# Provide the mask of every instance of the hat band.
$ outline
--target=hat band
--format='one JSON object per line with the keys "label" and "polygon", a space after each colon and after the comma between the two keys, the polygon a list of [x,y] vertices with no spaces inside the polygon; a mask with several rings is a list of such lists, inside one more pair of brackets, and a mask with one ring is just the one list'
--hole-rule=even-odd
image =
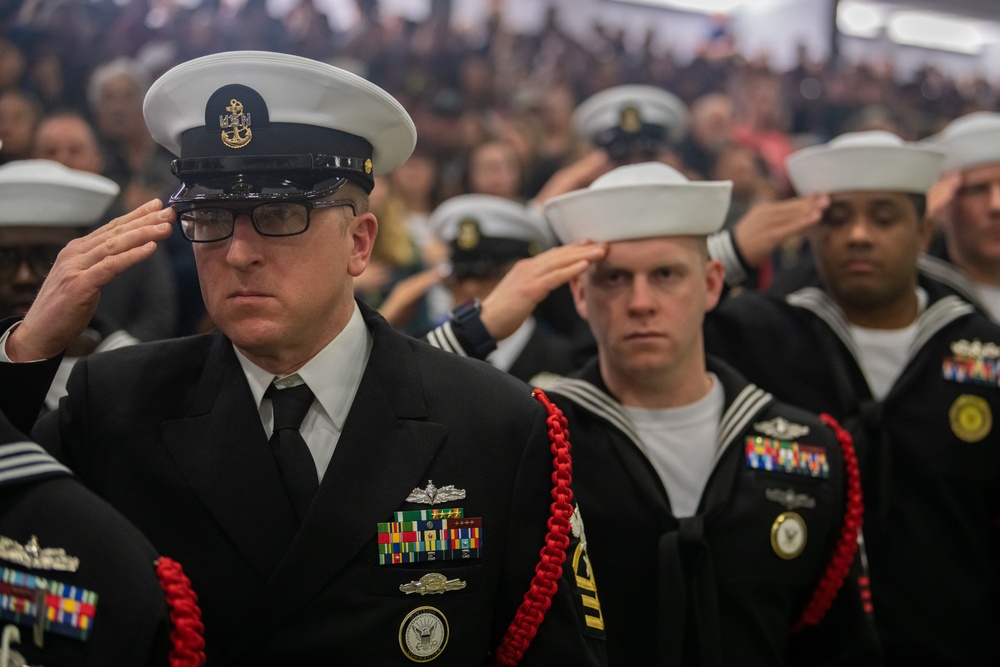
{"label": "hat band", "polygon": [[660,143],[668,143],[668,133],[663,126],[648,123],[644,123],[634,131],[627,131],[619,126],[609,128],[595,135],[593,140],[595,144],[602,147],[621,142],[627,143],[645,140]]}
{"label": "hat band", "polygon": [[367,160],[362,158],[315,154],[293,155],[227,156],[180,159],[172,160],[171,169],[175,176],[182,178],[198,175],[223,175],[230,173],[287,171],[306,171],[317,170],[324,171],[353,172],[370,178],[370,165],[366,166]]}
{"label": "hat band", "polygon": [[535,242],[493,237],[483,237],[475,248],[462,248],[455,239],[450,242],[452,271],[457,279],[476,276],[487,276],[495,273],[500,269],[514,262],[537,254],[540,244]]}

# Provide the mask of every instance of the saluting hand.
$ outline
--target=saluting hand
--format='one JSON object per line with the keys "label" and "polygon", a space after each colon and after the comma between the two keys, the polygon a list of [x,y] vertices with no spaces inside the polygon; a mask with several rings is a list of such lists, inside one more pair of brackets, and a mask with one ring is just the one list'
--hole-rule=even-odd
{"label": "saluting hand", "polygon": [[163,209],[162,201],[155,199],[86,235],[70,241],[60,253],[23,321],[11,334],[6,343],[6,352],[11,361],[20,362],[53,358],[62,352],[89,324],[98,304],[101,288],[122,272],[147,259],[155,252],[157,242],[169,237],[175,213],[172,209]]}
{"label": "saluting hand", "polygon": [[514,333],[527,319],[538,305],[550,292],[579,275],[592,263],[601,260],[607,252],[607,244],[584,241],[572,244],[553,248],[532,257],[518,261],[482,302],[481,322],[496,341],[502,340]]}
{"label": "saluting hand", "polygon": [[733,238],[739,250],[750,267],[756,268],[774,252],[778,247],[817,224],[822,218],[824,211],[830,204],[830,196],[825,194],[812,194],[775,202],[764,202],[754,205],[736,224],[733,229]]}

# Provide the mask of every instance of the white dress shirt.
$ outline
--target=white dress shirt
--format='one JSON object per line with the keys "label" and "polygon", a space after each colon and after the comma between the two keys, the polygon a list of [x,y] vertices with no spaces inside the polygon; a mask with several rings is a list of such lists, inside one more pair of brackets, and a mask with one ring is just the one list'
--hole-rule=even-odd
{"label": "white dress shirt", "polygon": [[313,457],[317,469],[318,479],[322,479],[330,462],[358,388],[372,348],[372,336],[365,324],[357,303],[347,325],[332,341],[295,373],[278,378],[273,374],[257,366],[234,348],[256,402],[265,434],[269,438],[273,429],[273,413],[270,399],[264,399],[264,394],[273,381],[280,387],[291,387],[305,382],[313,392],[315,398],[299,429]]}

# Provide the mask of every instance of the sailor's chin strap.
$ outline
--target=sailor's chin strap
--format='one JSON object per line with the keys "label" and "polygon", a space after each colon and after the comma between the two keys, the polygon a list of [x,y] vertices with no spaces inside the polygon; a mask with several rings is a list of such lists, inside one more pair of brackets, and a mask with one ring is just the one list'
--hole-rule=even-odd
{"label": "sailor's chin strap", "polygon": [[569,544],[570,518],[573,514],[572,467],[566,420],[561,411],[540,389],[533,389],[532,396],[544,405],[548,414],[547,423],[554,469],[552,476],[553,484],[548,531],[532,581],[515,616],[495,654],[495,665],[515,666],[528,648],[544,618],[562,576],[566,553]]}
{"label": "sailor's chin strap", "polygon": [[169,558],[161,557],[156,560],[156,572],[165,594],[172,626],[170,637],[172,646],[169,657],[169,667],[199,667],[205,663],[205,644],[203,636],[204,628],[201,618],[201,612],[197,602],[197,596],[191,587],[189,578],[183,573],[181,565]]}
{"label": "sailor's chin strap", "polygon": [[823,414],[819,417],[834,431],[841,447],[846,479],[846,505],[843,522],[839,537],[823,576],[802,614],[792,627],[793,633],[820,622],[829,609],[848,574],[858,548],[858,538],[862,523],[863,507],[859,468],[852,437],[830,414]]}

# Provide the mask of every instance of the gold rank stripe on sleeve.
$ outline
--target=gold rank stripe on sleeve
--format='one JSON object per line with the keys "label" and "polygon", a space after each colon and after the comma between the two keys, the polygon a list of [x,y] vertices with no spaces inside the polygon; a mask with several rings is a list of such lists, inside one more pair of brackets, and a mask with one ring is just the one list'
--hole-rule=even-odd
{"label": "gold rank stripe on sleeve", "polygon": [[[404,520],[377,523],[377,545],[380,564],[390,564],[479,558],[482,544],[482,517],[464,517],[461,507],[442,510],[425,510],[395,513],[395,518]],[[433,514],[451,513],[458,516],[454,518],[440,519],[412,519],[413,515],[429,515]]]}
{"label": "gold rank stripe on sleeve", "polygon": [[745,440],[745,448],[746,464],[748,468],[801,475],[816,478],[828,479],[829,475],[829,465],[824,447],[804,445],[797,442],[780,440],[759,436],[747,436]]}

